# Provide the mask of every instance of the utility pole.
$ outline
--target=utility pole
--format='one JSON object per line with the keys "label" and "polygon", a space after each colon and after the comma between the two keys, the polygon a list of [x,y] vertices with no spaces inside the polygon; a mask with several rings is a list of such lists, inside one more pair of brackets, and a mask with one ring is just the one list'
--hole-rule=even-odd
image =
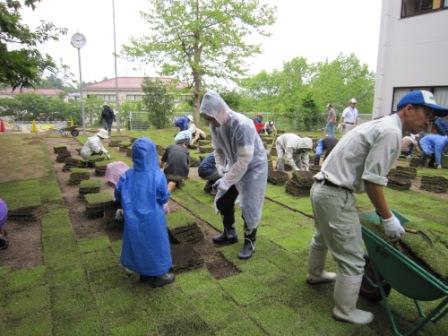
{"label": "utility pole", "polygon": [[115,13],[115,2],[116,1],[112,0],[113,18],[113,29],[114,49],[114,58],[115,78],[115,88],[117,117],[117,131],[120,132],[121,125],[120,114],[120,106],[118,88],[118,84],[117,63],[116,42],[116,34]]}

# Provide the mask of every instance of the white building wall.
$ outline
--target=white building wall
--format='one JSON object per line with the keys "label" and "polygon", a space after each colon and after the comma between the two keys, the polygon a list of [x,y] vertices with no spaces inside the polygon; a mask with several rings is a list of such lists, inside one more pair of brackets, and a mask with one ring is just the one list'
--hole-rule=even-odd
{"label": "white building wall", "polygon": [[443,10],[401,19],[401,0],[382,0],[382,16],[378,56],[378,62],[375,89],[373,116],[375,118],[390,114],[392,110],[393,90],[397,87],[421,87],[448,86],[448,10]]}

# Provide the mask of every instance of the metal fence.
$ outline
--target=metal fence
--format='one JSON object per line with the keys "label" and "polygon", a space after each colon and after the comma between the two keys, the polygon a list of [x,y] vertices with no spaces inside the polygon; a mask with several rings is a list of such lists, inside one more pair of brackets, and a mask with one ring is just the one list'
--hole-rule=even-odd
{"label": "metal fence", "polygon": [[147,112],[130,112],[129,114],[128,127],[131,131],[142,131],[146,130],[150,128],[150,122],[149,113]]}

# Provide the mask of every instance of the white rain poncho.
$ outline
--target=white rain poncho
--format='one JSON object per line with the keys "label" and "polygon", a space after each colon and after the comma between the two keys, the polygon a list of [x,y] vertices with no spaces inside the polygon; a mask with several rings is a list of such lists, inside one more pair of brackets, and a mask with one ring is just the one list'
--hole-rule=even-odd
{"label": "white rain poncho", "polygon": [[276,141],[276,147],[278,158],[278,162],[277,166],[279,170],[284,170],[284,162],[288,163],[295,170],[309,170],[309,151],[311,151],[313,147],[312,139],[305,137],[302,138],[295,134],[291,133],[286,133],[279,136]]}
{"label": "white rain poncho", "polygon": [[108,152],[104,147],[101,141],[101,139],[98,135],[94,135],[94,136],[88,138],[88,139],[81,149],[80,154],[83,158],[83,159],[87,160],[92,154],[97,153],[101,153],[108,154]]}
{"label": "white rain poncho", "polygon": [[232,111],[220,96],[215,91],[208,91],[203,98],[200,109],[201,114],[214,118],[221,125],[217,127],[210,126],[217,170],[224,174],[220,182],[217,196],[215,200],[219,199],[233,184],[239,192],[241,209],[248,229],[255,229],[260,221],[267,180],[267,154],[260,138],[257,133],[252,120],[239,113]]}
{"label": "white rain poncho", "polygon": [[175,135],[174,142],[177,143],[180,141],[186,141],[187,145],[192,145],[193,135],[196,131],[196,126],[193,124],[191,124],[189,128],[187,130],[181,131]]}

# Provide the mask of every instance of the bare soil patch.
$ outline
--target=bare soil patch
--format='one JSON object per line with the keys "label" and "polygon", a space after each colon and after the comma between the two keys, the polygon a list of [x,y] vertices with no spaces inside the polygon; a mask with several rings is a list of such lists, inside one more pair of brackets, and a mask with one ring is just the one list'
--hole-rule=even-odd
{"label": "bare soil patch", "polygon": [[[200,254],[208,270],[213,277],[217,279],[221,279],[238,274],[240,271],[234,264],[227,260],[221,252],[214,245],[211,240],[218,232],[209,224],[196,217],[193,213],[186,209],[191,215],[195,217],[195,223],[197,227],[202,233],[204,239],[201,239],[192,244],[192,248]],[[184,207],[173,201],[170,201],[169,207],[172,212]],[[196,232],[194,232],[191,236],[196,238],[198,236]],[[176,256],[173,252],[173,258],[175,264],[176,262]],[[193,232],[196,229],[192,229]]]}
{"label": "bare soil patch", "polygon": [[[77,239],[90,238],[100,235],[107,234],[112,241],[121,239],[121,232],[111,229],[106,228],[105,222],[104,218],[89,219],[86,215],[85,208],[85,201],[79,196],[79,187],[77,186],[68,185],[68,181],[70,176],[70,172],[64,172],[62,169],[65,164],[56,162],[56,155],[57,154],[52,154],[52,166],[57,178],[62,195],[68,209],[70,219],[72,224],[72,228]],[[52,153],[53,153],[53,147],[59,145],[66,145],[68,150],[73,154],[79,145],[77,141],[71,138],[51,138],[46,140],[50,151]],[[101,187],[104,191],[113,189],[105,180]],[[95,177],[93,168],[92,171],[92,177]]]}
{"label": "bare soil patch", "polygon": [[4,250],[0,250],[0,265],[4,266],[8,266],[15,270],[34,267],[43,264],[42,255],[41,232],[41,225],[39,221],[32,221],[26,222],[13,220],[9,219],[6,225],[7,237],[9,241],[9,247]]}

